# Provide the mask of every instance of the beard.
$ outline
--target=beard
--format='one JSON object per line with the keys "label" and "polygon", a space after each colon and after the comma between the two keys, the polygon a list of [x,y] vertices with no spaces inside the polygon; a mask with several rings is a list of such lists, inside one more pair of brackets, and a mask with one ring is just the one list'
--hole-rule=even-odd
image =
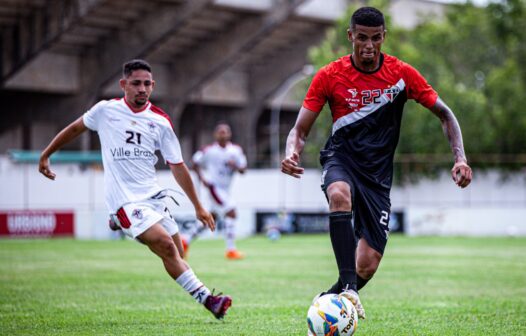
{"label": "beard", "polygon": [[375,64],[375,62],[374,58],[365,58],[367,59],[362,59],[362,64],[366,66],[371,66]]}
{"label": "beard", "polygon": [[142,106],[146,104],[148,100],[146,97],[139,97],[134,100],[136,101],[134,101],[137,106]]}

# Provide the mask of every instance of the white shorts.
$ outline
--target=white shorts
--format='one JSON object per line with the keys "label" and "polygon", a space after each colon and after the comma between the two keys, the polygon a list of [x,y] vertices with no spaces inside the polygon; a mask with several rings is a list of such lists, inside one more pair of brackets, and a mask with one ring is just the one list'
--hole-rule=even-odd
{"label": "white shorts", "polygon": [[177,224],[171,215],[166,205],[162,199],[149,199],[147,200],[126,204],[118,210],[117,214],[116,214],[123,232],[127,235],[135,239],[155,224],[160,223],[171,237],[180,231]]}
{"label": "white shorts", "polygon": [[227,213],[235,208],[235,203],[231,199],[228,190],[224,188],[220,188],[216,186],[212,186],[208,187],[210,199],[210,212],[216,213],[218,216],[223,217]]}

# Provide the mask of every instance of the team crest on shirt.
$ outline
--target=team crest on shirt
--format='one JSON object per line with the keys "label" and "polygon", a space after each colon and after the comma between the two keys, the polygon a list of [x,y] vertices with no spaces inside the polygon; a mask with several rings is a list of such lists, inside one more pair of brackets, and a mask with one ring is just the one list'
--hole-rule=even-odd
{"label": "team crest on shirt", "polygon": [[143,214],[141,209],[134,209],[132,213],[132,216],[138,219],[142,219],[143,218]]}
{"label": "team crest on shirt", "polygon": [[393,87],[385,89],[384,90],[384,95],[388,98],[390,102],[393,102],[397,95],[399,94],[400,90],[401,89],[396,86],[393,86]]}
{"label": "team crest on shirt", "polygon": [[149,123],[148,121],[148,126],[150,131],[153,132],[155,131],[155,127],[156,127],[154,123],[150,121]]}

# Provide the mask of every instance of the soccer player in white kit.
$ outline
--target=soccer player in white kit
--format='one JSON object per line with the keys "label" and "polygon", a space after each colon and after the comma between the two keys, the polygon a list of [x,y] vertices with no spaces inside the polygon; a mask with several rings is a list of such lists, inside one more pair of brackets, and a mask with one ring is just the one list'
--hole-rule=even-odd
{"label": "soccer player in white kit", "polygon": [[[230,196],[230,188],[233,176],[237,172],[242,174],[246,171],[247,161],[242,149],[239,145],[235,144],[230,141],[232,135],[230,126],[226,122],[221,122],[215,127],[214,134],[215,142],[196,152],[192,157],[193,167],[202,183],[207,187],[210,198],[210,210],[218,219],[222,220],[225,226],[226,258],[235,260],[244,258],[244,254],[237,250],[235,243],[235,224],[237,215],[235,205]],[[189,244],[195,233],[186,237],[186,243]]]}
{"label": "soccer player in white kit", "polygon": [[125,234],[147,245],[151,251],[160,257],[168,274],[199,303],[203,304],[218,319],[223,318],[232,302],[231,297],[224,295],[214,295],[196,276],[186,261],[182,259],[183,251],[177,223],[173,220],[161,199],[167,191],[157,184],[155,169],[157,158],[154,151],[159,150],[168,164],[175,179],[189,198],[195,209],[197,218],[213,231],[215,223],[212,215],[201,205],[187,167],[183,160],[179,143],[167,114],[149,102],[149,98],[155,85],[149,64],[142,60],[133,60],[124,64],[120,85],[124,93],[124,98],[100,101],[83,115],[60,132],[40,155],[39,171],[48,178],[54,180],[56,176],[50,169],[49,157],[56,151],[88,129],[97,131],[101,142],[104,173],[106,204],[115,221],[122,229]]}

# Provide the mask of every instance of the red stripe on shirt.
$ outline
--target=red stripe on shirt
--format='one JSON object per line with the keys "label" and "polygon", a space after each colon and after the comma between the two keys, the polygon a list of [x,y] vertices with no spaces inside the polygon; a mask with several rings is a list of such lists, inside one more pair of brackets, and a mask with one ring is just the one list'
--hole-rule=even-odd
{"label": "red stripe on shirt", "polygon": [[208,187],[210,191],[212,196],[216,202],[220,205],[223,205],[223,201],[220,199],[215,190],[214,186],[211,185]]}

